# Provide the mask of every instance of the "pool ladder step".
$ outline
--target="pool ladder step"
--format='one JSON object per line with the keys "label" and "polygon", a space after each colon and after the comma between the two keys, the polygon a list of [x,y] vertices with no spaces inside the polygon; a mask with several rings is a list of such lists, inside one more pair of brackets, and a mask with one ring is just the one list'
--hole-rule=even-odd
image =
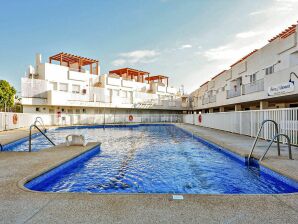
{"label": "pool ladder step", "polygon": [[269,120],[265,120],[262,122],[255,139],[249,155],[248,158],[248,166],[253,152],[255,148],[257,142],[259,138],[261,131],[263,128],[264,124],[268,122],[272,122],[274,124],[275,130],[275,134],[269,144],[269,145],[259,160],[260,161],[262,161],[269,150],[271,146],[275,140],[275,138],[277,142],[277,146],[278,156],[280,156],[280,137],[282,136],[286,138],[287,140],[288,149],[289,153],[289,159],[292,159],[291,142],[289,137],[285,134],[279,133],[278,126],[278,125],[275,120],[271,120],[267,119]]}

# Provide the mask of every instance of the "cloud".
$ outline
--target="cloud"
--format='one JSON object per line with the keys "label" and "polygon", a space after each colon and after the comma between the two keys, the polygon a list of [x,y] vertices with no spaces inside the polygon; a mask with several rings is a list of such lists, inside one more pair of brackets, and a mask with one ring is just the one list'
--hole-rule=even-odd
{"label": "cloud", "polygon": [[272,4],[269,8],[262,10],[255,11],[250,13],[249,15],[253,16],[264,15],[270,15],[276,13],[290,13],[290,12],[295,10],[295,7],[298,2],[298,0],[274,0]]}
{"label": "cloud", "polygon": [[124,59],[117,59],[115,60],[111,63],[115,66],[121,66],[125,64],[126,62],[126,60]]}
{"label": "cloud", "polygon": [[119,54],[120,58],[116,59],[111,63],[115,66],[121,66],[125,64],[129,64],[133,65],[134,64],[147,63],[151,63],[155,61],[158,55],[161,53],[155,50],[136,50],[134,51],[122,53]]}
{"label": "cloud", "polygon": [[238,38],[248,38],[256,36],[262,33],[263,32],[248,31],[249,32],[245,32],[237,33],[236,36]]}
{"label": "cloud", "polygon": [[186,44],[182,45],[178,48],[182,50],[183,49],[191,48],[194,47],[190,44]]}

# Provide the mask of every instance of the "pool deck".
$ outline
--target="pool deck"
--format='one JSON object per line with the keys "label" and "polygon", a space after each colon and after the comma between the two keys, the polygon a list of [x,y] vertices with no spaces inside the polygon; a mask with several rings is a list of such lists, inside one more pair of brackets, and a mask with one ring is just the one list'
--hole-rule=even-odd
{"label": "pool deck", "polygon": [[[184,195],[184,200],[171,200],[172,195],[162,194],[142,194],[112,195],[80,193],[45,193],[29,191],[20,186],[27,177],[36,175],[78,155],[94,147],[97,143],[90,143],[85,147],[76,146],[72,147],[58,146],[38,152],[0,152],[0,223],[243,223],[298,223],[298,194],[272,195]],[[220,145],[242,155],[247,155],[251,146],[253,139],[249,137],[191,125],[183,124],[178,126],[190,131],[210,141]],[[271,167],[284,174],[298,179],[298,153],[297,148],[293,148],[293,154],[294,160],[287,160],[283,145],[282,157],[277,157],[273,146],[264,162],[265,166]],[[6,139],[16,140],[18,138],[25,137],[24,133],[18,130],[7,132],[0,132],[0,137],[4,134]],[[261,140],[256,148],[255,156],[259,157],[269,142]]]}

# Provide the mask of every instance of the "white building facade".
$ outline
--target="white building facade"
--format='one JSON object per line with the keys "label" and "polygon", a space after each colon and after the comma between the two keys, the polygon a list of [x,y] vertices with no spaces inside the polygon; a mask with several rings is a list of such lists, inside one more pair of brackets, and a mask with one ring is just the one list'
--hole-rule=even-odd
{"label": "white building facade", "polygon": [[[40,54],[36,54],[36,63],[34,67],[30,66],[25,76],[21,79],[23,113],[75,114],[96,114],[113,112],[116,113],[134,112],[147,113],[180,113],[186,109],[186,103],[182,101],[181,94],[175,88],[171,87],[159,80],[156,82],[149,78],[145,79],[143,72],[133,69],[125,68],[130,75],[120,75],[112,73],[100,75],[100,69],[98,61],[64,53],[60,53],[49,58],[49,62],[42,63]],[[58,60],[58,64],[52,62]]]}
{"label": "white building facade", "polygon": [[261,48],[253,51],[232,65],[228,69],[223,71],[201,86],[191,94],[192,107],[192,111],[211,112],[237,111],[250,110],[281,108],[298,107],[298,62],[297,29],[297,24],[294,24],[273,38],[269,40],[268,44]]}

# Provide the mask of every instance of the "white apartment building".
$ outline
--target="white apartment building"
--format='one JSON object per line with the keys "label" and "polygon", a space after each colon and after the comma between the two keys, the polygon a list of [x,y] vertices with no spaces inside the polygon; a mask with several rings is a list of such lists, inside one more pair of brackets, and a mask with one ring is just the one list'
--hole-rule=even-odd
{"label": "white apartment building", "polygon": [[76,114],[121,113],[131,112],[138,113],[179,113],[186,108],[187,97],[181,97],[181,93],[174,88],[168,85],[168,77],[159,75],[150,77],[148,72],[141,71],[134,69],[126,68],[110,71],[109,74],[100,75],[100,69],[98,60],[91,59],[65,53],[62,52],[53,56],[49,57],[49,62],[42,63],[41,55],[37,53],[36,58],[35,66],[30,65],[26,74],[21,81],[21,90],[23,110],[24,113]]}
{"label": "white apartment building", "polygon": [[268,44],[261,48],[255,50],[236,62],[228,69],[223,71],[201,86],[191,94],[192,110],[198,112],[220,112],[233,110],[237,111],[278,108],[298,107],[298,57],[297,34],[297,24],[294,24],[268,41]]}

